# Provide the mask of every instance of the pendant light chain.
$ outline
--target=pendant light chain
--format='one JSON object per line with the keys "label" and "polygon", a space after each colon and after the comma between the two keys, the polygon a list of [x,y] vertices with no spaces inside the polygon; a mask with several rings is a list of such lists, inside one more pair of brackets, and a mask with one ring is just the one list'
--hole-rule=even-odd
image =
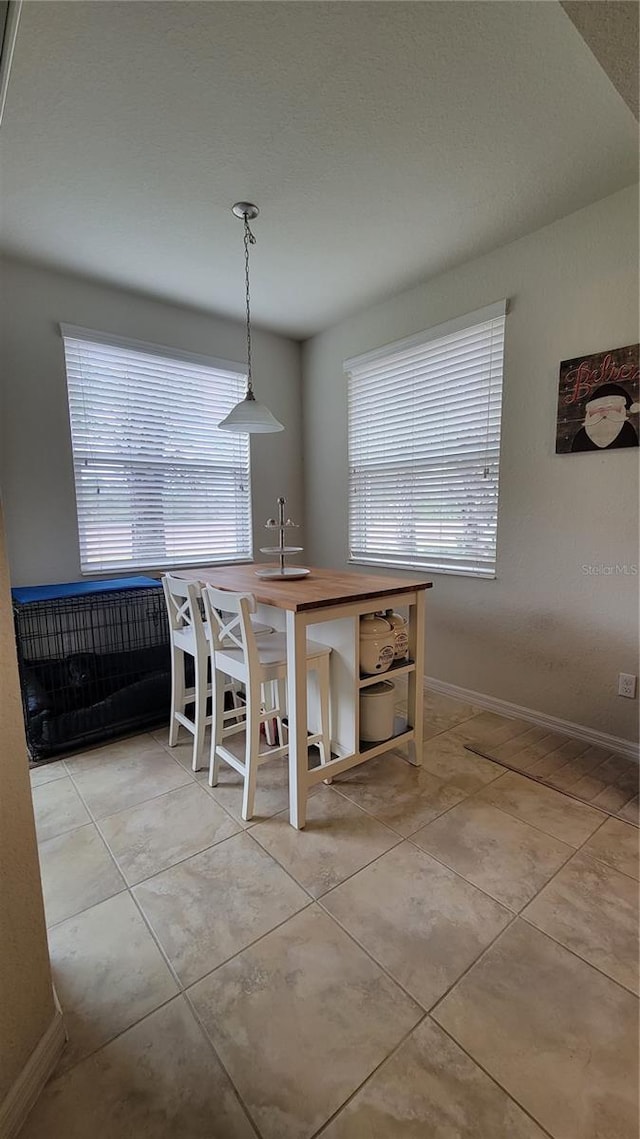
{"label": "pendant light chain", "polygon": [[254,399],[252,377],[252,355],[251,332],[250,297],[249,258],[249,244],[255,244],[256,240],[250,228],[246,213],[244,216],[244,239],[245,261],[246,305],[247,354],[247,364],[248,368],[247,381],[247,398]]}

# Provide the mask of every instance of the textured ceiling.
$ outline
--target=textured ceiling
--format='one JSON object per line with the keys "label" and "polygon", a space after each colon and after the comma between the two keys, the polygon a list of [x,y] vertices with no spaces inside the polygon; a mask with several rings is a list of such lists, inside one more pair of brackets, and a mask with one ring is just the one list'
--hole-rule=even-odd
{"label": "textured ceiling", "polygon": [[622,97],[638,119],[639,115],[639,94],[638,51],[640,20],[640,7],[637,0],[561,0],[562,6]]}
{"label": "textured ceiling", "polygon": [[283,2],[27,2],[23,7],[1,135],[3,170],[2,244],[9,252],[180,302],[236,316],[242,315],[242,231],[229,209],[236,199],[254,200],[261,207],[252,259],[252,300],[256,322],[301,338],[405,286],[496,247],[637,180],[637,129],[632,114],[557,2]]}

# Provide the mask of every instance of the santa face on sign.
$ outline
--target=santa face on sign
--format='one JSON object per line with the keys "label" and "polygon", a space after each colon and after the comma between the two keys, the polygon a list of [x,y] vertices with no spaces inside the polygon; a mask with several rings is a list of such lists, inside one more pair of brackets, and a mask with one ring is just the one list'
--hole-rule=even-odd
{"label": "santa face on sign", "polygon": [[638,410],[637,405],[632,404],[630,396],[620,385],[606,384],[595,390],[591,398],[586,404],[583,425],[574,438],[571,448],[572,452],[633,446],[638,446],[638,436],[628,417],[630,412]]}

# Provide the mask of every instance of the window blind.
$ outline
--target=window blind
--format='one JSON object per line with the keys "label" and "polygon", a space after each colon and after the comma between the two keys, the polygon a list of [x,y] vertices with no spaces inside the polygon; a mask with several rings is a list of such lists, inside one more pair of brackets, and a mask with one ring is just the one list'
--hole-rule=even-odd
{"label": "window blind", "polygon": [[251,558],[252,541],[249,436],[221,432],[216,425],[244,395],[245,375],[237,365],[188,354],[174,356],[170,350],[61,325],[66,364],[81,562],[83,572],[97,572],[125,568],[155,568]]}
{"label": "window blind", "polygon": [[348,378],[348,409],[350,561],[430,569],[435,572],[495,577],[501,407],[506,300],[484,309],[344,363]]}

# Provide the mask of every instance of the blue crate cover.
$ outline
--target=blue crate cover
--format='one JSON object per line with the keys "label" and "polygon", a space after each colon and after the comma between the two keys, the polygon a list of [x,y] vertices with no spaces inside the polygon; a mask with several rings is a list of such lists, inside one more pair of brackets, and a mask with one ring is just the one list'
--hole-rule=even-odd
{"label": "blue crate cover", "polygon": [[35,586],[17,587],[11,589],[13,601],[19,604],[24,604],[57,599],[95,594],[117,590],[135,589],[153,586],[157,587],[160,583],[158,579],[144,576],[134,576],[130,577],[102,580],[65,583]]}

